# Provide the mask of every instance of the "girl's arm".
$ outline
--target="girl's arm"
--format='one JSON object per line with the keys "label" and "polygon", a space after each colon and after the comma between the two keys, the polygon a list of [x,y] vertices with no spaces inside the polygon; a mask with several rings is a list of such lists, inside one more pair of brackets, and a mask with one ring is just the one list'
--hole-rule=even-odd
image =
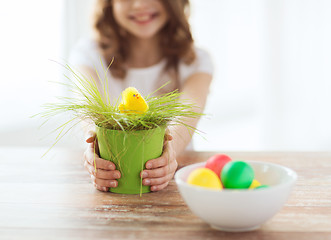
{"label": "girl's arm", "polygon": [[[193,110],[199,113],[202,113],[205,107],[206,102],[209,92],[209,88],[211,83],[212,77],[210,74],[204,73],[196,73],[187,79],[184,86],[182,90],[183,94],[180,98],[187,100],[189,100],[197,107]],[[174,151],[175,151],[177,156],[182,153],[190,142],[193,134],[193,130],[189,130],[186,126],[181,125],[171,127],[170,131],[173,138]],[[185,121],[185,125],[186,124],[195,128],[196,128],[199,120],[198,118],[190,118]]]}

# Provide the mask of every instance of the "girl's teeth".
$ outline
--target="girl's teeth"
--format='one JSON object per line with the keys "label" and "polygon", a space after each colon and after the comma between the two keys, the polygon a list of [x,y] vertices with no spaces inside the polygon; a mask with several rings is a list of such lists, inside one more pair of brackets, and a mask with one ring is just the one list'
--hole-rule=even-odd
{"label": "girl's teeth", "polygon": [[148,15],[144,15],[142,16],[136,17],[136,20],[141,21],[146,21],[150,19],[150,16]]}

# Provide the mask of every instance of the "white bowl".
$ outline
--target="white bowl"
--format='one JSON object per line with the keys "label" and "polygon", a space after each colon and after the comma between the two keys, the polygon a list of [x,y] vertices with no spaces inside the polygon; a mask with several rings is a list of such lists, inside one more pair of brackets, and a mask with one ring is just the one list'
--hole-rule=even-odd
{"label": "white bowl", "polygon": [[297,178],[297,174],[291,169],[275,164],[263,162],[247,161],[255,171],[255,178],[263,184],[269,185],[269,188],[253,189],[247,189],[235,190],[231,189],[213,190],[193,185],[186,183],[188,175],[196,168],[204,167],[205,162],[190,165],[182,168],[176,172],[175,177],[176,182],[181,195],[192,212],[203,220],[211,225],[215,229],[234,232],[254,230],[273,216],[280,210],[287,200],[294,184]]}

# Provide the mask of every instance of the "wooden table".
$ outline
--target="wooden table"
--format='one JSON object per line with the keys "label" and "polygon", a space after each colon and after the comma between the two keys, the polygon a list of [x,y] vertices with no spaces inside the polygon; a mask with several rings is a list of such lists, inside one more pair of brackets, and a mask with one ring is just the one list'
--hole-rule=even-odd
{"label": "wooden table", "polygon": [[[208,225],[192,214],[180,196],[174,181],[163,191],[145,194],[141,197],[137,195],[125,195],[100,192],[94,189],[87,173],[84,169],[81,156],[83,152],[55,148],[44,158],[39,158],[46,149],[32,148],[0,148],[0,239],[123,239],[222,239],[298,239],[331,239],[331,153],[250,153],[224,152],[235,159],[266,161],[285,165],[295,170],[298,174],[298,180],[294,191],[289,200],[282,210],[258,230],[244,233],[229,233],[213,230]],[[180,159],[186,164],[204,161],[214,153],[189,152]]]}

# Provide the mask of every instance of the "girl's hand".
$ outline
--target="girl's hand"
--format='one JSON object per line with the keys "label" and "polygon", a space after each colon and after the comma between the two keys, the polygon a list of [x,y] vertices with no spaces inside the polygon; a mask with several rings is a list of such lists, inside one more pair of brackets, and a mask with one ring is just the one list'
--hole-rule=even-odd
{"label": "girl's hand", "polygon": [[178,166],[176,159],[176,155],[171,142],[173,138],[170,134],[166,134],[164,144],[163,155],[158,158],[147,161],[145,167],[147,168],[140,173],[143,179],[143,184],[146,185],[151,186],[151,191],[158,191],[164,189],[169,183],[169,182],[173,177],[176,170]]}
{"label": "girl's hand", "polygon": [[86,141],[89,144],[84,153],[84,165],[86,169],[87,169],[91,176],[92,181],[96,189],[103,191],[109,191],[109,188],[117,187],[118,183],[116,179],[120,178],[121,176],[120,172],[117,170],[115,164],[110,161],[105,160],[99,157],[99,153],[97,141],[95,132],[89,131],[87,136]]}

